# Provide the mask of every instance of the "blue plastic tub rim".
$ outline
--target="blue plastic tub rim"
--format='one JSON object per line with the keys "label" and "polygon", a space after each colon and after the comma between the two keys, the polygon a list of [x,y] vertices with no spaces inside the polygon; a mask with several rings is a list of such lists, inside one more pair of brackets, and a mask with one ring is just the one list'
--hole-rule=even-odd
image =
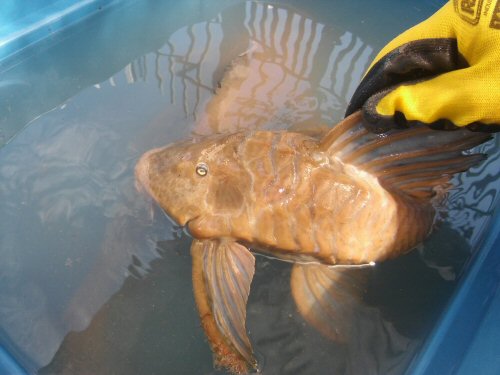
{"label": "blue plastic tub rim", "polygon": [[[435,374],[443,375],[469,372],[465,369],[472,367],[479,368],[482,374],[497,373],[494,367],[493,358],[488,358],[489,362],[482,363],[484,358],[479,358],[478,353],[490,353],[492,349],[490,348],[491,342],[477,335],[481,327],[492,333],[500,334],[500,325],[495,321],[488,320],[488,316],[498,316],[500,312],[498,308],[500,297],[499,291],[500,283],[500,206],[498,202],[483,242],[474,254],[448,305],[429,336],[425,341],[422,349],[408,368],[407,373],[412,375]],[[499,350],[497,346],[496,365],[500,365]],[[473,345],[480,350],[475,353],[469,351]]]}
{"label": "blue plastic tub rim", "polygon": [[112,6],[125,2],[130,3],[137,0],[57,0],[31,4],[31,8],[29,2],[23,1],[19,1],[7,2],[3,4],[5,14],[13,13],[13,8],[17,7],[22,9],[23,16],[15,19],[10,22],[0,18],[0,65],[8,58],[16,54],[30,46],[76,23],[80,22],[90,16]]}
{"label": "blue plastic tub rim", "polygon": [[5,375],[26,375],[28,374],[19,364],[9,353],[9,352],[0,345],[0,374]]}
{"label": "blue plastic tub rim", "polygon": [[[491,220],[489,230],[480,249],[474,254],[466,273],[460,282],[452,299],[433,332],[426,341],[421,352],[417,355],[408,369],[407,374],[447,374],[452,373],[463,364],[464,356],[471,344],[479,327],[490,310],[496,292],[500,285],[500,279],[497,271],[500,266],[500,210],[497,206],[496,212]],[[105,9],[118,4],[135,2],[135,0],[59,0],[48,2],[39,2],[31,9],[27,9],[27,14],[10,22],[1,22],[0,31],[0,72],[4,62],[10,57],[25,49],[29,46],[42,40]],[[9,352],[8,350],[0,345],[0,375],[27,375],[28,373]],[[30,2],[14,1],[6,4],[25,7]],[[492,327],[500,331],[498,327]]]}

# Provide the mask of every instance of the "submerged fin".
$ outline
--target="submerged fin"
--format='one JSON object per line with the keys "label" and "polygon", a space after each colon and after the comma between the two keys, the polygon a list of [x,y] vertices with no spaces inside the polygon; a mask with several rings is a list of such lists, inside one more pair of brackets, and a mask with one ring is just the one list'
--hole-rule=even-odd
{"label": "submerged fin", "polygon": [[353,316],[361,304],[371,267],[331,267],[320,264],[300,264],[296,263],[293,268],[291,278],[291,286],[292,294],[299,311],[305,320],[325,336],[333,340],[343,342],[348,339],[353,321]]}
{"label": "submerged fin", "polygon": [[223,77],[219,82],[214,95],[207,104],[205,111],[200,119],[197,123],[194,132],[195,134],[206,135],[220,133],[229,133],[239,130],[238,124],[230,114],[234,111],[238,112],[238,105],[235,104],[235,100],[241,91],[242,86],[251,74],[250,61],[254,48],[253,45],[250,49],[237,57],[226,67]]}
{"label": "submerged fin", "polygon": [[485,158],[485,154],[476,154],[464,155],[463,152],[491,139],[490,135],[463,129],[449,131],[434,130],[424,125],[418,125],[403,129],[394,129],[382,134],[374,134],[366,130],[362,124],[362,112],[358,111],[337,124],[321,141],[321,148],[332,157],[337,158],[344,163],[354,165],[365,171],[377,176],[382,183],[387,187],[398,189],[413,197],[428,199],[433,197],[436,188],[447,186],[452,175],[456,173],[465,171]]}
{"label": "submerged fin", "polygon": [[324,91],[314,79],[312,83],[307,79],[311,74],[302,72],[295,72],[289,67],[286,59],[274,49],[259,42],[253,41],[249,49],[231,61],[225,69],[212,98],[208,101],[197,122],[193,131],[194,135],[207,135],[217,133],[232,133],[238,131],[245,131],[265,128],[280,129],[288,128],[293,125],[292,131],[306,132],[314,137],[323,131],[318,124],[331,122],[324,119],[321,103]]}
{"label": "submerged fin", "polygon": [[215,365],[224,367],[237,374],[245,373],[250,369],[256,368],[256,361],[253,356],[252,349],[245,327],[246,313],[246,306],[254,271],[255,260],[253,255],[243,246],[235,242],[227,242],[207,240],[194,240],[191,249],[193,264],[193,285],[196,302],[203,327],[215,355]]}

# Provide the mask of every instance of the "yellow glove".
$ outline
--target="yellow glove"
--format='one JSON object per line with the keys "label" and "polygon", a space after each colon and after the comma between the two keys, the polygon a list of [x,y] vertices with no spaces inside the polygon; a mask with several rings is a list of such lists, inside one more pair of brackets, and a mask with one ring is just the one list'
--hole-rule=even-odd
{"label": "yellow glove", "polygon": [[500,0],[455,0],[449,2],[428,19],[403,33],[390,42],[377,56],[351,99],[346,116],[363,107],[364,125],[374,132],[383,132],[394,126],[405,126],[412,122],[422,122],[437,128],[450,128],[467,126],[473,130],[490,131],[500,131]]}

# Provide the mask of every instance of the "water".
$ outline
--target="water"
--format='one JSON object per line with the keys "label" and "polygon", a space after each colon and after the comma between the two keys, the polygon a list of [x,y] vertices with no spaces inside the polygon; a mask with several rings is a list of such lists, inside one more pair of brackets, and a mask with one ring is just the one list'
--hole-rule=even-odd
{"label": "water", "polygon": [[[322,2],[255,3],[229,0],[206,3],[196,1],[166,2],[154,9],[141,0],[118,8],[41,43],[0,67],[2,72],[0,127],[5,144],[0,151],[0,343],[12,350],[30,372],[44,374],[215,374],[210,351],[200,327],[191,288],[190,238],[135,191],[133,169],[138,157],[146,150],[199,133],[226,127],[264,126],[272,128],[329,126],[340,120],[352,92],[377,50],[392,36],[429,15],[438,6],[433,2],[391,5],[389,12],[382,2],[351,5]],[[366,305],[356,314],[355,335],[346,343],[329,342],[307,325],[296,311],[289,290],[290,264],[259,257],[248,306],[248,326],[256,354],[265,374],[402,374],[444,307],[471,253],[479,246],[498,198],[496,177],[500,162],[498,138],[479,148],[491,156],[485,163],[458,177],[446,211],[433,234],[422,247],[396,260],[377,265],[365,298]],[[242,82],[221,122],[209,119],[205,110],[229,62],[250,48],[250,73]]]}

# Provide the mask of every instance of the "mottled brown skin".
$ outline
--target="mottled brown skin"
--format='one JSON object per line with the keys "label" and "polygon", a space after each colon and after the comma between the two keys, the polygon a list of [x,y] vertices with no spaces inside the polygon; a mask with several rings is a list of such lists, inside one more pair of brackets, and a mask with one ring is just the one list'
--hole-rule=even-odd
{"label": "mottled brown skin", "polygon": [[[353,165],[343,163],[321,149],[319,141],[299,133],[276,131],[256,131],[213,136],[197,141],[189,141],[151,151],[142,157],[136,168],[138,178],[152,196],[171,217],[181,225],[187,224],[192,235],[199,239],[231,238],[281,258],[305,261],[318,261],[325,264],[362,264],[397,256],[420,242],[429,233],[435,213],[430,203],[416,200],[399,192],[384,188],[375,177]],[[197,175],[197,165],[208,165],[208,173],[204,176]]]}

